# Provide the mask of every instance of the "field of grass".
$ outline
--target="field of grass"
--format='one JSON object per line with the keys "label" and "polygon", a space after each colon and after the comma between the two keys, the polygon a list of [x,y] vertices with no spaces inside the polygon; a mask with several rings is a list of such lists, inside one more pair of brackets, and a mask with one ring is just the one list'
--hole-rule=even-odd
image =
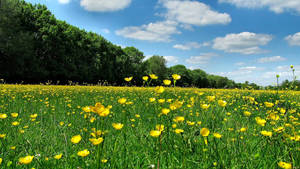
{"label": "field of grass", "polygon": [[243,90],[221,90],[186,88],[154,88],[120,87],[74,86],[12,85],[0,85],[0,168],[94,168],[134,168],[138,169],[151,168],[171,169],[180,168],[186,169],[205,168],[267,168],[299,168],[300,164],[299,124],[300,106],[300,92],[286,91],[265,91]]}

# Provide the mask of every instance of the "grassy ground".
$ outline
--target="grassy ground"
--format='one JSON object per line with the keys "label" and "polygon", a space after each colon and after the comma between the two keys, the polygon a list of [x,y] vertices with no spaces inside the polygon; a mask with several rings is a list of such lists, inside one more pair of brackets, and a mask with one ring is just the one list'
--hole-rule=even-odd
{"label": "grassy ground", "polygon": [[[168,88],[104,87],[57,86],[23,85],[0,85],[0,167],[5,168],[143,168],[192,168],[281,168],[299,168],[300,164],[299,124],[300,104],[300,92],[274,91],[226,90]],[[112,123],[121,123],[116,125]]]}

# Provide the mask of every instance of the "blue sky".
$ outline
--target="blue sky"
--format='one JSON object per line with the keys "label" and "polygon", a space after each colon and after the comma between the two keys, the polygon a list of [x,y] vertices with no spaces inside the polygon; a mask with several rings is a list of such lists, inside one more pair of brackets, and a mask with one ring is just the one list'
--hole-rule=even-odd
{"label": "blue sky", "polygon": [[144,52],[144,56],[160,55],[166,58],[168,66],[182,64],[191,69],[201,68],[208,73],[225,76],[238,82],[243,82],[247,81],[256,83],[260,85],[274,85],[276,81],[276,74],[280,74],[280,80],[293,79],[290,65],[294,65],[296,75],[300,78],[300,0],[25,0],[29,2],[45,4],[52,13],[59,19],[86,30],[98,33],[113,43],[122,46],[133,46]]}

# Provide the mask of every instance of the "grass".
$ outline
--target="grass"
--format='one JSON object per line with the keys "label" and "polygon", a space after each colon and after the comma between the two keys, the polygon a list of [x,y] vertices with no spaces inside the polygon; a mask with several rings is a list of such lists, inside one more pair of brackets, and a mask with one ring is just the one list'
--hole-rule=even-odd
{"label": "grass", "polygon": [[[166,88],[162,93],[154,88],[120,87],[62,86],[21,85],[0,85],[0,117],[6,113],[6,118],[0,118],[0,134],[6,134],[0,140],[0,158],[2,159],[1,168],[137,168],[232,168],[279,168],[278,162],[285,162],[297,169],[300,165],[299,122],[300,92],[286,91],[265,91],[243,90],[221,90],[186,88]],[[88,106],[94,106],[97,102],[101,103],[105,108],[109,108],[109,114],[105,117],[93,112],[83,111]],[[156,129],[159,124],[164,125],[164,129],[158,137],[152,137],[149,132]],[[18,159],[29,155],[34,156],[33,160],[28,164],[22,164]],[[102,137],[104,141],[96,146],[89,140],[93,134],[97,138]],[[79,134],[82,138],[78,144],[71,143],[71,138]],[[84,157],[78,156],[78,152],[86,149],[91,153]],[[124,126],[119,130],[114,129],[111,123],[120,123]],[[262,127],[257,120],[257,116],[267,121]],[[171,109],[167,116],[161,113],[162,108]],[[200,131],[205,127],[210,131],[207,137]],[[263,136],[260,131],[267,131],[272,132],[272,136]],[[179,116],[185,117],[183,122],[175,122],[174,119]],[[226,101],[226,106],[219,105],[219,100]],[[273,103],[273,107],[266,107],[265,102]],[[175,129],[183,129],[182,133],[176,134]],[[61,159],[55,159],[54,155],[62,154]],[[200,108],[204,104],[210,105],[208,109]],[[18,113],[18,117],[12,117],[10,113]],[[119,99],[125,98],[126,102],[121,104]],[[214,137],[214,133],[220,134],[221,138]],[[210,102],[208,96],[216,96]],[[12,122],[19,122],[19,125],[13,126]],[[245,115],[245,111],[251,112],[250,116]],[[247,129],[241,133],[241,128]]]}

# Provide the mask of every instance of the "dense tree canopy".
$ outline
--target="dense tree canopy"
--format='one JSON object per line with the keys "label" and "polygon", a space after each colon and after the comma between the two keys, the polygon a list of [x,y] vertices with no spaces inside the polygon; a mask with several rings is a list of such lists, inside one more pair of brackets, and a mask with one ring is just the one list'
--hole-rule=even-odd
{"label": "dense tree canopy", "polygon": [[142,76],[154,73],[160,78],[154,81],[152,85],[160,85],[164,79],[171,79],[171,75],[176,73],[182,76],[176,85],[181,86],[191,86],[205,88],[245,88],[250,85],[254,88],[260,88],[254,84],[243,84],[237,83],[225,77],[210,75],[204,71],[199,69],[192,70],[188,69],[183,65],[176,65],[169,68],[166,65],[166,61],[163,56],[155,55],[146,60],[143,53],[134,47],[130,47],[122,48],[108,41],[98,34],[80,29],[56,18],[44,5],[33,5],[22,0],[0,0],[0,79],[4,79],[9,83],[38,83],[45,82],[49,80],[55,83],[58,81],[63,84],[73,81],[81,83],[101,83],[105,82],[111,85],[125,85],[124,77],[134,76],[132,84],[137,85],[143,85]]}

